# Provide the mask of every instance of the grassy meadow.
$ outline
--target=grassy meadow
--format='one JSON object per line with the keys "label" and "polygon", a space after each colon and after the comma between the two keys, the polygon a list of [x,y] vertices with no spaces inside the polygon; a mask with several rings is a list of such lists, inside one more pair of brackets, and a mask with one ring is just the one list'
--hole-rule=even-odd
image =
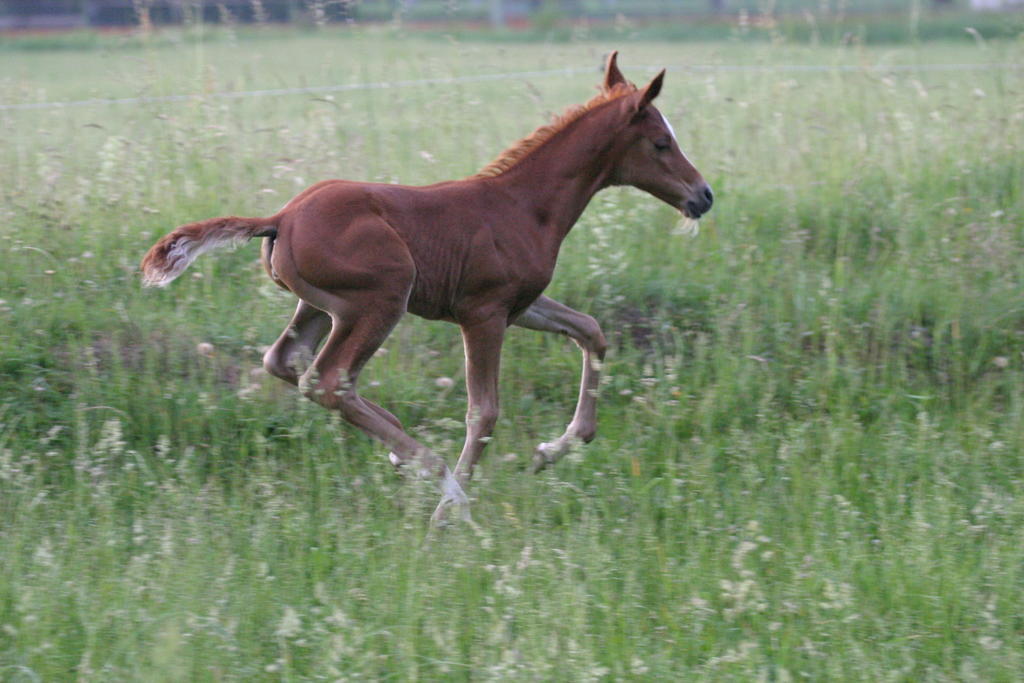
{"label": "grassy meadow", "polygon": [[[386,30],[227,32],[199,40],[106,38],[81,49],[0,50],[0,511],[0,681],[409,679],[504,680],[1019,680],[1024,674],[1024,92],[1024,42],[986,40],[875,46],[758,41],[513,44],[427,39]],[[677,234],[675,211],[634,189],[600,193],[566,242],[548,294],[599,319],[610,341],[596,440],[537,477],[523,471],[536,444],[562,433],[576,399],[580,357],[566,339],[515,328],[509,333],[502,368],[502,416],[470,493],[480,533],[459,526],[424,544],[435,490],[395,476],[382,447],[261,371],[261,354],[286,324],[295,300],[265,278],[255,244],[205,256],[166,290],[142,290],[136,264],[151,242],[180,223],[223,214],[269,215],[308,183],[333,177],[419,184],[472,174],[512,141],[595,92],[602,55],[616,46],[626,75],[640,82],[669,67],[659,105],[718,196],[696,239]],[[409,316],[363,373],[363,390],[453,463],[464,431],[465,391],[458,329]],[[211,93],[464,77],[568,68],[587,71],[323,93],[224,98]],[[25,109],[6,105],[191,93],[206,97]]]}

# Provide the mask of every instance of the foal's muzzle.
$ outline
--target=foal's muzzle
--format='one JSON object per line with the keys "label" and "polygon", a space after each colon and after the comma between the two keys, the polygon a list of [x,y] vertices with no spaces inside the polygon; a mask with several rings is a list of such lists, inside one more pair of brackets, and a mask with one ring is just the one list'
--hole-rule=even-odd
{"label": "foal's muzzle", "polygon": [[690,218],[697,219],[710,210],[712,206],[714,197],[711,188],[705,183],[702,188],[698,189],[695,194],[695,198],[689,199],[684,203],[684,208],[685,212]]}

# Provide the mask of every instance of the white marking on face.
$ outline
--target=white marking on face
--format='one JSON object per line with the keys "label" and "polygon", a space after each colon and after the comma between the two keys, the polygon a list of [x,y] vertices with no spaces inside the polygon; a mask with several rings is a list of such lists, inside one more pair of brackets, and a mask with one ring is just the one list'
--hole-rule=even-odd
{"label": "white marking on face", "polygon": [[673,139],[678,142],[675,132],[672,126],[663,113],[661,115],[663,122],[669,131]]}
{"label": "white marking on face", "polygon": [[664,124],[670,133],[672,137],[676,142],[684,158],[685,158],[689,161],[687,154],[683,151],[676,136],[675,132],[671,124],[667,119],[663,113],[659,112],[661,115]]}

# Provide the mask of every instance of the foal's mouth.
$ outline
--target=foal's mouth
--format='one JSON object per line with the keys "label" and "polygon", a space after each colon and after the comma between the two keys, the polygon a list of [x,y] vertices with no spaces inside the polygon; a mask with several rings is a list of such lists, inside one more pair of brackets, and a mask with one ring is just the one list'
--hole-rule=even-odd
{"label": "foal's mouth", "polygon": [[688,218],[695,220],[699,219],[711,209],[714,200],[714,196],[710,187],[706,183],[703,186],[695,191],[690,198],[686,199],[682,204],[680,211]]}

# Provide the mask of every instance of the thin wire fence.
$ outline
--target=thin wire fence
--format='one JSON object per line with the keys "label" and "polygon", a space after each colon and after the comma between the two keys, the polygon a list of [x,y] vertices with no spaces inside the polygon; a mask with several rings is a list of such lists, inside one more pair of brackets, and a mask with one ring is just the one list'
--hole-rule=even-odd
{"label": "thin wire fence", "polygon": [[[370,82],[241,91],[221,91],[201,93],[113,98],[92,98],[77,100],[0,104],[0,111],[55,109],[93,106],[183,102],[207,99],[238,99],[317,94],[354,91],[394,89],[423,86],[570,76],[594,71],[594,67],[570,67],[558,69],[505,72],[459,76]],[[686,72],[746,72],[835,73],[868,72],[873,73],[910,72],[974,71],[1015,70],[1024,69],[1024,63],[1003,62],[999,63],[963,63],[864,65],[807,65],[791,64],[769,65],[690,65],[670,67],[668,69]],[[637,67],[653,73],[662,67],[646,65]]]}

